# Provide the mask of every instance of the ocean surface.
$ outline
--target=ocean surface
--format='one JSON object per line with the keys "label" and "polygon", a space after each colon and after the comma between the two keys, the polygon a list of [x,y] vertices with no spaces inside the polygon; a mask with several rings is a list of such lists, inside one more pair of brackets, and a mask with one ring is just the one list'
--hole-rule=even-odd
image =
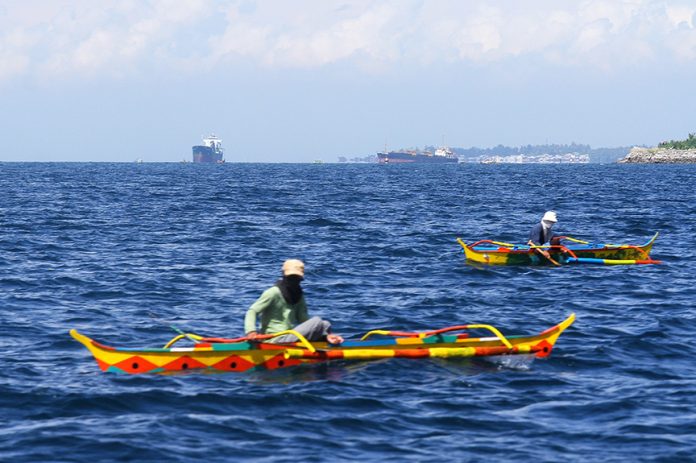
{"label": "ocean surface", "polygon": [[[514,165],[222,164],[0,163],[0,460],[16,462],[121,461],[211,462],[382,461],[655,462],[696,461],[696,165]],[[331,319],[336,331],[350,338],[372,329],[425,330],[466,323],[489,323],[507,334],[535,334],[576,313],[578,319],[560,338],[549,359],[511,362],[406,360],[316,366],[245,374],[122,375],[102,373],[88,351],[67,334],[72,327],[110,346],[159,347],[176,335],[167,325],[210,336],[241,336],[244,312],[277,277],[286,258],[302,258],[308,267],[304,286],[310,313]],[[640,266],[480,267],[467,264],[456,239],[525,242],[530,229],[549,208],[558,211],[557,233],[597,242],[640,244],[660,231],[652,255],[665,264]]]}

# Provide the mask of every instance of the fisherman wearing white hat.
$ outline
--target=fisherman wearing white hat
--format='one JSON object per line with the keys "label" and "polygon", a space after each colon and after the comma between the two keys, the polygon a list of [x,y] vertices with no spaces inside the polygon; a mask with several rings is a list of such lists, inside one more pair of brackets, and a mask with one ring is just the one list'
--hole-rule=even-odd
{"label": "fisherman wearing white hat", "polygon": [[[540,222],[535,225],[530,232],[528,244],[531,246],[541,246],[549,243],[554,244],[558,241],[559,237],[553,234],[551,229],[557,222],[556,212],[552,211],[547,211],[542,218]],[[551,257],[548,251],[544,249],[537,249],[537,251],[550,261],[557,265],[557,264]]]}
{"label": "fisherman wearing white hat", "polygon": [[[331,323],[318,317],[309,317],[305,300],[300,284],[304,278],[304,263],[296,259],[290,259],[285,261],[282,267],[282,278],[272,287],[266,290],[252,306],[247,311],[244,324],[246,335],[251,339],[255,339],[259,334],[272,334],[292,329],[298,332],[310,341],[327,341],[333,344],[339,344],[343,342],[343,337],[331,333]],[[280,343],[295,342],[299,339],[293,335],[283,335],[271,339],[271,342]],[[261,316],[260,331],[257,331],[257,316]]]}

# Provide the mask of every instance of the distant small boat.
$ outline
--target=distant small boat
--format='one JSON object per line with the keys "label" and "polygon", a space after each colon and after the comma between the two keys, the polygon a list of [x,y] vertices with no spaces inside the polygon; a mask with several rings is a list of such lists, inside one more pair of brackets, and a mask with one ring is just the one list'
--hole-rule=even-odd
{"label": "distant small boat", "polygon": [[[516,244],[487,240],[481,240],[471,244],[467,244],[459,238],[456,239],[462,247],[469,262],[494,265],[547,265],[555,262],[562,263],[596,263],[608,265],[658,264],[662,261],[654,260],[649,256],[658,232],[649,241],[641,245],[591,243],[568,237],[561,237],[575,243],[566,245],[555,245],[531,246],[524,244]],[[538,253],[539,248],[548,251],[553,261],[546,259]]]}
{"label": "distant small boat", "polygon": [[142,163],[144,162],[142,158],[139,158],[134,161],[136,163]]}

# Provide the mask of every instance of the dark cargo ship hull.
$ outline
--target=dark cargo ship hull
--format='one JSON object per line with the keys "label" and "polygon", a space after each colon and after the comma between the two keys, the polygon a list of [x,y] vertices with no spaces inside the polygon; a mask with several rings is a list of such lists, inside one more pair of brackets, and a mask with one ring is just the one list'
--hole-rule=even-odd
{"label": "dark cargo ship hull", "polygon": [[193,163],[217,163],[222,162],[222,152],[216,152],[210,147],[200,145],[192,147],[193,155]]}
{"label": "dark cargo ship hull", "polygon": [[458,158],[454,156],[438,156],[423,154],[415,154],[399,152],[391,152],[387,153],[378,153],[378,162],[381,163],[453,163],[458,163]]}

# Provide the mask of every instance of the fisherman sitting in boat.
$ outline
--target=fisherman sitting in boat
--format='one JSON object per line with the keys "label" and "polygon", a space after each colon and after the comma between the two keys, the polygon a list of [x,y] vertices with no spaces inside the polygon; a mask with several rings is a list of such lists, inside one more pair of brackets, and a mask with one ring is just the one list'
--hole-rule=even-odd
{"label": "fisherman sitting in boat", "polygon": [[[260,334],[272,334],[291,329],[296,331],[310,341],[327,341],[332,344],[340,344],[344,341],[341,336],[331,333],[331,323],[316,316],[309,319],[306,303],[300,284],[304,278],[304,263],[296,259],[285,260],[282,269],[282,278],[272,287],[266,290],[248,310],[245,317],[244,326],[246,335],[251,339],[255,339],[259,334],[257,330],[257,316],[261,315],[261,325]],[[273,338],[270,342],[279,343],[298,342],[297,336],[287,334]]]}
{"label": "fisherman sitting in boat", "polygon": [[[539,223],[538,223],[531,229],[529,237],[528,245],[533,246],[541,246],[549,243],[552,245],[559,245],[561,237],[553,234],[551,229],[557,221],[557,217],[555,211],[547,211],[544,215]],[[546,249],[537,249],[537,251],[550,261],[555,263]]]}

